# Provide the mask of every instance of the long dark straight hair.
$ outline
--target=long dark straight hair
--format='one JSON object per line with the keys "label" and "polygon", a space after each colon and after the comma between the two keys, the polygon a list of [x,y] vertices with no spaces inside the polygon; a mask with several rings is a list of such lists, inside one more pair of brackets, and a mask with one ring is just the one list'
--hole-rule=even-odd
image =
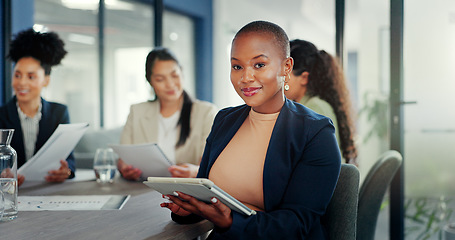
{"label": "long dark straight hair", "polygon": [[[176,144],[176,148],[182,146],[186,141],[190,134],[190,122],[191,112],[193,101],[186,91],[183,91],[183,103],[180,116],[177,125],[181,127],[180,132],[179,140]],[[152,50],[148,55],[146,59],[145,70],[146,73],[145,76],[148,82],[151,83],[151,79],[152,71],[154,65],[156,61],[174,61],[181,69],[181,66],[175,56],[170,50],[166,48],[159,47]],[[155,98],[153,101],[159,100],[155,93]]]}

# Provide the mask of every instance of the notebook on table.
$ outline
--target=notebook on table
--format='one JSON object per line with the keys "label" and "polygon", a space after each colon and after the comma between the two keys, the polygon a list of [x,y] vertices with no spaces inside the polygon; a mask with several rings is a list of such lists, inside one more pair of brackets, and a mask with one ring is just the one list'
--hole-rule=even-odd
{"label": "notebook on table", "polygon": [[174,192],[178,191],[192,196],[202,201],[209,203],[212,198],[215,197],[230,208],[230,209],[238,212],[248,216],[256,214],[256,211],[252,210],[217,186],[211,181],[209,179],[201,178],[183,178],[161,177],[148,177],[147,181],[143,181],[144,184],[157,191],[164,195],[173,195]]}

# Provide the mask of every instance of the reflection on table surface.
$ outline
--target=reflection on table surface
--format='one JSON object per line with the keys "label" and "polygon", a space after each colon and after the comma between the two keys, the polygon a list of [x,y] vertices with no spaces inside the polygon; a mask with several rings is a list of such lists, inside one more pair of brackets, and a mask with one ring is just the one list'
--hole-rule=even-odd
{"label": "reflection on table surface", "polygon": [[128,194],[132,196],[121,210],[79,211],[55,211],[23,212],[19,211],[17,219],[9,222],[0,222],[1,239],[131,239],[193,239],[209,231],[213,226],[209,221],[203,221],[196,224],[180,225],[173,222],[170,218],[170,211],[159,206],[162,201],[161,194],[151,189],[140,182],[127,181],[118,177],[113,184],[100,184],[95,181],[68,181],[60,184],[40,182],[25,182],[19,189],[19,196],[60,195],[103,195]]}

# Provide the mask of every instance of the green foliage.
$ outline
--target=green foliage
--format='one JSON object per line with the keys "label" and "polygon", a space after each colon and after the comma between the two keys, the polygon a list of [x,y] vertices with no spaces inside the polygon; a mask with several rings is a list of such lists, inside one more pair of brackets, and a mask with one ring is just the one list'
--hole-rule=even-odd
{"label": "green foliage", "polygon": [[371,92],[366,92],[363,97],[364,99],[364,105],[359,111],[359,115],[361,116],[365,115],[366,119],[370,123],[370,127],[367,132],[367,133],[362,141],[367,142],[371,137],[375,136],[381,139],[388,139],[389,119],[389,106],[388,96],[383,95]]}
{"label": "green foliage", "polygon": [[416,236],[415,240],[426,240],[432,237],[437,237],[437,239],[442,240],[443,232],[443,226],[449,222],[453,212],[453,209],[449,208],[448,205],[453,199],[447,199],[442,196],[438,200],[424,197],[424,198],[407,199],[405,205],[405,217],[407,221],[406,224],[405,235],[408,236],[412,234]]}

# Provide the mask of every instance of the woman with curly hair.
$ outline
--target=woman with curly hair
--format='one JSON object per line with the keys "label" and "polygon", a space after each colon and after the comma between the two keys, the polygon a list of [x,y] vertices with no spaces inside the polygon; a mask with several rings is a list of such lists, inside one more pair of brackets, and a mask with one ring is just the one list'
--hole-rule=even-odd
{"label": "woman with curly hair", "polygon": [[[0,108],[0,128],[8,128],[15,129],[11,144],[17,153],[18,169],[39,150],[56,129],[59,124],[69,123],[69,114],[66,106],[61,104],[47,101],[41,97],[41,92],[44,87],[48,86],[50,79],[51,67],[59,64],[67,52],[64,48],[64,43],[57,34],[52,32],[45,33],[35,32],[32,28],[18,33],[16,37],[11,43],[8,57],[15,63],[12,79],[12,85],[15,95],[10,101]],[[60,160],[61,167],[55,170],[51,170],[44,179],[49,182],[62,182],[66,179],[74,177],[75,169],[74,156],[72,154],[65,160]],[[22,175],[18,175],[18,184],[21,185],[26,178]]]}
{"label": "woman with curly hair", "polygon": [[342,155],[346,162],[356,164],[357,152],[354,140],[354,128],[351,114],[352,114],[351,104],[349,94],[341,67],[337,63],[336,59],[323,50],[318,50],[316,46],[310,42],[304,40],[297,39],[290,41],[291,52],[291,56],[294,60],[294,66],[287,89],[285,93],[288,98],[300,103],[322,115],[329,117],[333,122],[336,127],[336,135]]}

